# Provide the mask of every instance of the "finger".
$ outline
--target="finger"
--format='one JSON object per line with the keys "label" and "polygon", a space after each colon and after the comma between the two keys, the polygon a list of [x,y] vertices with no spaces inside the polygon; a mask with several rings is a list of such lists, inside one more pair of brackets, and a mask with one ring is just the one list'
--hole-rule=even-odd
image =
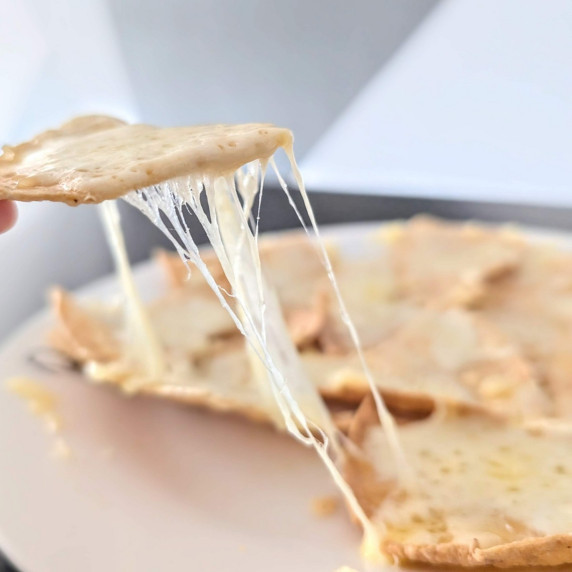
{"label": "finger", "polygon": [[11,201],[0,201],[0,234],[8,230],[15,224],[17,217],[17,211],[15,203]]}

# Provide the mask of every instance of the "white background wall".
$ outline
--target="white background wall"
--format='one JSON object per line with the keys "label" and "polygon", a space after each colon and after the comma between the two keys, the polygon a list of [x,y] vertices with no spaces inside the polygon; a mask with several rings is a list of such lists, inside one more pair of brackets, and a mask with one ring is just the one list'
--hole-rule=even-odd
{"label": "white background wall", "polygon": [[301,157],[358,91],[394,52],[404,39],[435,4],[435,0],[227,0],[114,0],[110,4],[129,76],[143,120],[160,124],[190,124],[204,122],[268,121],[290,127],[295,132],[297,153]]}
{"label": "white background wall", "polygon": [[572,160],[572,1],[566,0],[444,0],[431,14],[397,55],[374,77],[305,157],[302,165],[308,187],[413,196],[536,204],[572,207]]}

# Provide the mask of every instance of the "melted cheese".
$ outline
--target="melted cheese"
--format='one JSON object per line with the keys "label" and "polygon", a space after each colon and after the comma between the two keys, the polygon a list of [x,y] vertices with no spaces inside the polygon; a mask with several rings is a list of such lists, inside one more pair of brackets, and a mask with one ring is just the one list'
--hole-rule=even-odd
{"label": "melted cheese", "polygon": [[[443,418],[436,414],[428,420],[409,424],[401,428],[400,437],[407,458],[417,476],[416,488],[411,490],[398,484],[380,505],[374,520],[385,528],[385,539],[416,545],[450,542],[472,545],[475,538],[482,549],[530,537],[567,533],[572,529],[572,490],[569,485],[572,468],[572,461],[569,454],[570,435],[529,431],[480,416]],[[389,483],[396,480],[397,472],[387,460],[385,440],[379,427],[369,431],[364,448],[382,480]]]}
{"label": "melted cheese", "polygon": [[[176,179],[163,184],[130,193],[124,198],[141,211],[168,236],[184,261],[193,263],[201,272],[216,295],[248,342],[250,359],[257,378],[261,397],[267,405],[275,402],[279,414],[275,418],[278,423],[283,423],[291,434],[317,451],[354,513],[363,525],[366,545],[378,545],[377,531],[369,522],[353,493],[330,456],[331,451],[341,454],[338,442],[338,435],[330,416],[316,388],[307,377],[286,327],[275,292],[269,287],[261,267],[257,241],[257,225],[253,232],[250,226],[246,207],[254,205],[254,191],[262,187],[262,175],[266,166],[259,163],[256,167],[258,176],[254,177],[250,168],[250,180],[241,179],[243,172],[237,172],[238,188],[232,175],[211,176],[207,174]],[[222,291],[205,265],[186,225],[184,214],[189,210],[194,213],[205,231],[232,288],[236,311],[227,303],[226,292]],[[325,249],[322,244],[322,252],[327,262],[330,278],[335,281]],[[239,190],[246,190],[242,204]],[[391,430],[391,420],[386,426]]]}
{"label": "melted cheese", "polygon": [[140,375],[138,377],[139,383],[129,388],[135,390],[139,384],[160,381],[166,370],[165,360],[163,352],[146,310],[141,300],[134,281],[130,266],[123,236],[120,225],[120,216],[116,203],[108,200],[100,205],[100,211],[107,239],[114,259],[117,275],[122,288],[125,302],[124,316],[125,330],[125,336],[130,342],[124,346],[128,349],[128,355],[124,356],[131,367],[135,366]]}
{"label": "melted cheese", "polygon": [[[268,284],[262,269],[258,247],[258,226],[260,202],[256,222],[251,215],[256,198],[262,190],[266,161],[259,160],[233,173],[225,171],[213,173],[212,168],[129,193],[123,197],[142,212],[169,237],[183,260],[197,267],[248,343],[248,354],[264,407],[272,416],[277,425],[284,425],[291,434],[317,451],[365,531],[364,552],[379,555],[371,548],[379,544],[378,531],[369,521],[330,455],[343,456],[337,432],[328,411],[315,386],[307,376],[285,324],[276,293]],[[102,215],[126,299],[126,338],[132,342],[127,361],[136,362],[144,383],[177,383],[177,373],[187,373],[178,362],[166,363],[164,354],[135,288],[119,226],[119,216],[115,205],[111,203],[102,206]],[[320,236],[315,217],[294,158],[290,142],[285,142],[285,149],[291,163],[316,239],[320,255],[339,304],[342,321],[346,326],[373,395],[388,441],[389,449],[401,478],[407,483],[412,479],[400,447],[396,428],[374,383],[363,353],[359,338],[341,295],[328,254]],[[203,261],[187,227],[185,214],[190,211],[195,215],[205,231],[232,290],[232,294],[222,290]],[[121,364],[102,369],[91,363],[91,375],[101,378],[109,374],[119,379],[123,374]],[[284,181],[279,179],[292,205],[294,204]],[[234,308],[227,302],[228,295],[234,298]]]}
{"label": "melted cheese", "polygon": [[[398,466],[404,466],[394,425],[371,379],[357,334],[346,310],[292,153],[292,134],[288,130],[265,124],[204,126],[163,129],[142,125],[127,125],[111,118],[94,116],[74,119],[55,130],[46,131],[27,143],[6,149],[0,167],[4,197],[25,200],[57,200],[73,204],[98,202],[123,196],[142,211],[171,239],[184,260],[197,266],[247,341],[262,400],[269,409],[274,403],[287,429],[302,442],[315,447],[368,532],[368,522],[328,454],[341,452],[335,427],[317,390],[306,376],[284,322],[276,294],[268,285],[262,271],[258,249],[258,217],[251,228],[250,223],[256,196],[260,197],[267,163],[277,149],[283,147],[288,155],[316,235],[326,270],[340,304],[342,319],[348,329],[375,397],[379,412]],[[145,383],[161,383],[165,377],[176,375],[176,368],[168,366],[149,319],[141,304],[131,276],[115,204],[102,207],[104,222],[126,299],[126,339],[131,345],[125,363],[113,363],[105,369],[94,363],[88,365],[95,378],[128,378],[134,368]],[[236,310],[232,308],[203,261],[186,225],[185,214],[191,210],[205,230],[232,289]]]}
{"label": "melted cheese", "polygon": [[[400,444],[396,424],[386,406],[374,380],[364,354],[358,333],[348,312],[334,273],[333,268],[324,243],[321,238],[318,226],[305,186],[302,176],[298,168],[294,155],[293,147],[290,142],[284,149],[288,157],[297,185],[302,197],[306,211],[312,226],[327,274],[335,294],[339,307],[341,319],[346,326],[352,342],[355,348],[358,358],[374,400],[380,421],[385,430],[384,434],[389,443],[392,457],[396,460],[396,465],[401,480],[411,485],[415,479],[414,474],[410,471]],[[293,201],[285,182],[272,162],[281,185],[296,213],[304,229],[308,231],[303,219]]]}

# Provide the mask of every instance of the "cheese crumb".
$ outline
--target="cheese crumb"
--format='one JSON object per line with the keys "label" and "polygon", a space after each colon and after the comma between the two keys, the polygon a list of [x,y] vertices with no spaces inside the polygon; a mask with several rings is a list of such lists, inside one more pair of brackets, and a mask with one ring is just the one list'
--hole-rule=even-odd
{"label": "cheese crumb", "polygon": [[317,497],[311,500],[311,509],[313,514],[318,517],[323,518],[328,517],[335,513],[338,508],[339,502],[337,498],[333,496],[326,496],[322,497]]}
{"label": "cheese crumb", "polygon": [[24,400],[32,413],[43,420],[48,431],[55,434],[61,429],[61,420],[56,410],[56,400],[54,395],[39,383],[29,378],[23,377],[18,377],[6,380],[6,387],[10,392]]}
{"label": "cheese crumb", "polygon": [[55,395],[47,389],[41,384],[34,380],[26,377],[17,377],[9,379],[5,382],[5,386],[8,391],[25,401],[30,412],[37,417],[41,419],[47,432],[55,436],[51,453],[54,457],[62,459],[67,459],[72,456],[70,447],[60,435],[62,424],[61,418],[57,410],[57,403]]}

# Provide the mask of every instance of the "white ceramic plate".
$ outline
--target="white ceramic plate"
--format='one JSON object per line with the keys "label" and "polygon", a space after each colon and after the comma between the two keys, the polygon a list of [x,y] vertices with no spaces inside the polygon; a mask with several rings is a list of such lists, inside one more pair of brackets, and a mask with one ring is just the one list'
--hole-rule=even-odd
{"label": "white ceramic plate", "polygon": [[[62,437],[70,444],[73,457],[67,460],[53,457],[54,438],[47,433],[41,420],[30,413],[22,400],[0,387],[0,546],[25,572],[214,571],[332,572],[344,564],[363,569],[359,559],[360,532],[350,522],[343,506],[330,518],[317,518],[310,509],[313,498],[336,493],[332,481],[316,455],[288,437],[249,422],[143,397],[125,398],[111,388],[90,386],[79,373],[67,370],[46,348],[45,338],[51,319],[45,312],[24,325],[0,350],[0,383],[13,376],[30,376],[54,393],[63,425]],[[342,245],[357,256],[365,245],[364,236],[373,227],[365,225],[334,230]],[[137,269],[136,278],[144,295],[149,296],[162,287],[158,270],[148,262]],[[112,276],[88,289],[88,293],[106,297],[117,290]]]}
{"label": "white ceramic plate", "polygon": [[[23,326],[0,351],[0,547],[25,572],[132,571],[285,571],[331,572],[343,564],[359,567],[359,530],[349,522],[344,506],[329,518],[317,518],[311,511],[312,498],[337,493],[329,475],[313,452],[286,436],[248,422],[148,398],[125,398],[111,388],[89,385],[79,373],[67,370],[47,348],[45,337],[52,321],[48,313],[43,313]],[[22,399],[4,390],[3,382],[14,376],[30,376],[54,393],[63,425],[62,436],[69,444],[73,456],[68,460],[53,457],[54,437],[48,434],[41,419],[31,414]],[[137,267],[135,278],[147,298],[162,288],[160,272],[150,263]],[[112,276],[87,290],[90,295],[108,296],[118,289]],[[357,238],[355,231],[347,236]]]}

